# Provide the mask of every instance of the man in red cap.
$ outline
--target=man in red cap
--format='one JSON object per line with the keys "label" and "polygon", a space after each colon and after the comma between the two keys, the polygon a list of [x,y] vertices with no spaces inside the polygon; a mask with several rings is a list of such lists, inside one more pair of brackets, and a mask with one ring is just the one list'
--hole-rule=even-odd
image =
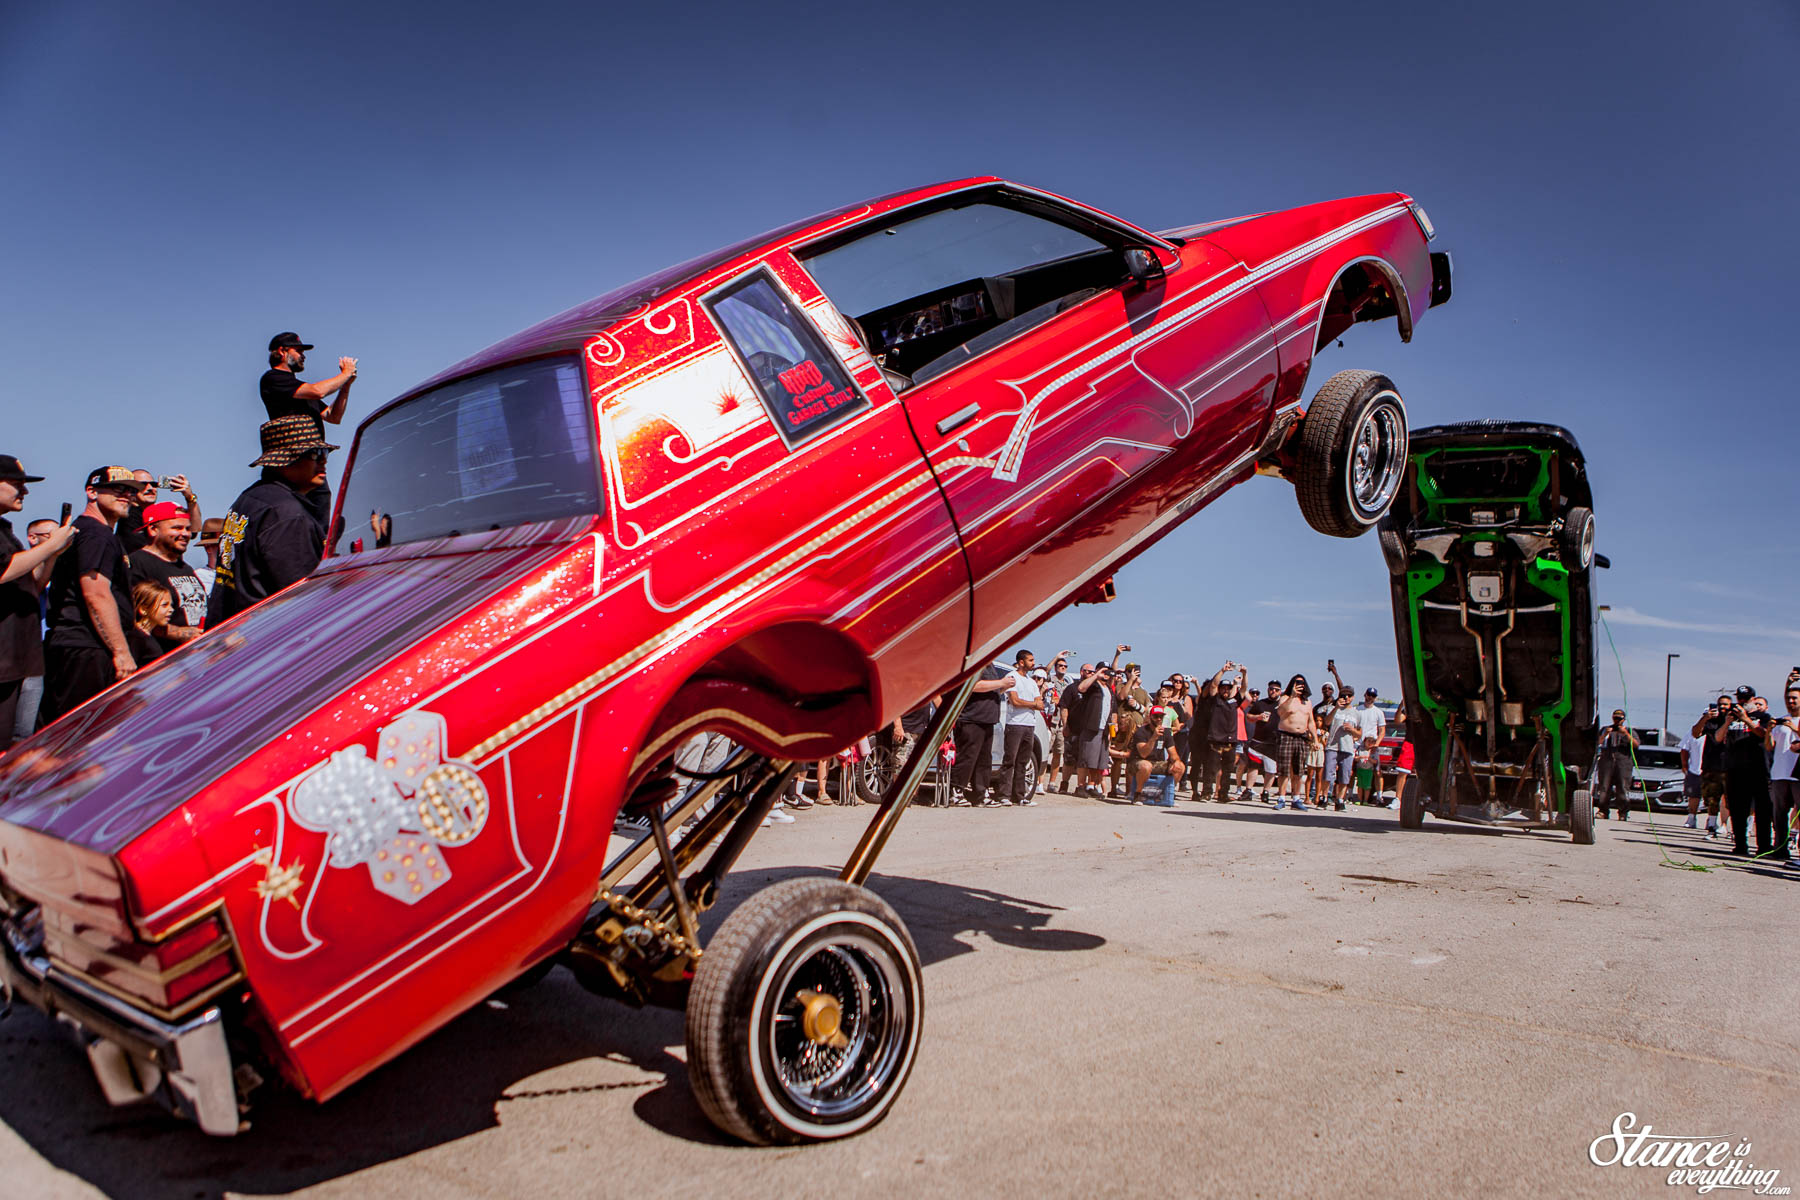
{"label": "man in red cap", "polygon": [[205,622],[208,591],[194,570],[183,559],[192,536],[189,513],[179,505],[165,501],[149,505],[143,511],[142,528],[148,539],[144,547],[127,556],[131,585],[146,581],[164,586],[174,598],[173,613],[167,623],[150,631],[166,652],[200,635]]}
{"label": "man in red cap", "polygon": [[325,484],[327,455],[339,447],[325,442],[315,421],[305,415],[288,415],[263,423],[259,431],[263,453],[249,465],[262,468],[260,480],[238,496],[227,515],[220,537],[215,582],[209,598],[208,625],[216,625],[309,575],[322,559],[325,529],[312,515],[305,497]]}
{"label": "man in red cap", "polygon": [[124,633],[135,621],[124,555],[113,529],[130,507],[139,487],[130,469],[106,465],[91,472],[86,482],[87,507],[73,520],[74,540],[53,569],[49,585],[49,631],[44,641],[45,683],[38,719],[39,729],[136,671],[138,665],[129,651]]}

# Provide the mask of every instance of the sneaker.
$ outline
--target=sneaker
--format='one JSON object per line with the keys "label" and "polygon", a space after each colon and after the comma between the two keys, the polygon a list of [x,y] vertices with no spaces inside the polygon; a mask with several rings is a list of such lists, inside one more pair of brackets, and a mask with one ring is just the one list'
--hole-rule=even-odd
{"label": "sneaker", "polygon": [[815,801],[802,795],[798,795],[786,801],[784,805],[795,810],[803,810],[815,807]]}
{"label": "sneaker", "polygon": [[985,808],[989,808],[1006,806],[1007,802],[1002,800],[991,797],[983,797],[979,804],[973,806]]}
{"label": "sneaker", "polygon": [[966,794],[960,790],[954,790],[951,794],[949,806],[954,807],[971,807],[971,802]]}
{"label": "sneaker", "polygon": [[1273,808],[1277,811],[1281,810],[1284,806],[1284,799],[1278,795],[1273,798]]}
{"label": "sneaker", "polygon": [[1706,827],[1707,837],[1710,839],[1716,839],[1718,835],[1718,827],[1716,822],[1709,820]]}
{"label": "sneaker", "polygon": [[778,804],[773,807],[768,815],[768,820],[777,823],[794,823],[797,819],[785,810],[783,804]]}
{"label": "sneaker", "polygon": [[1309,807],[1305,800],[1300,798],[1295,798],[1291,801],[1291,805],[1295,810],[1306,811]]}
{"label": "sneaker", "polygon": [[1042,795],[1047,794],[1046,784],[1039,782],[1035,789],[1035,795]]}
{"label": "sneaker", "polygon": [[1032,807],[1037,806],[1037,802],[1031,795],[1027,795],[1025,798],[1017,802],[1018,806]]}
{"label": "sneaker", "polygon": [[1334,801],[1334,806],[1335,810],[1340,812],[1345,811],[1346,807],[1345,803],[1342,800]]}
{"label": "sneaker", "polygon": [[1697,828],[1696,815],[1689,815],[1684,822],[1684,828],[1693,829]]}

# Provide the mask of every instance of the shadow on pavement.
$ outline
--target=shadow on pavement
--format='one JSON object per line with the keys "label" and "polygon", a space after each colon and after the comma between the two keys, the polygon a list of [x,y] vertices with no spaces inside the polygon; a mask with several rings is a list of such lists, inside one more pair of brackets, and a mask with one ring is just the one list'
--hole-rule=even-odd
{"label": "shadow on pavement", "polygon": [[[274,1084],[258,1091],[250,1131],[232,1139],[213,1139],[153,1108],[108,1108],[80,1055],[34,1010],[19,1008],[0,1027],[0,1118],[49,1162],[112,1196],[164,1200],[208,1200],[226,1192],[285,1193],[335,1179],[525,1117],[523,1109],[540,1099],[603,1091],[642,1090],[632,1109],[640,1120],[673,1137],[726,1145],[689,1093],[685,1062],[671,1051],[684,1043],[684,1014],[672,1010],[636,1009],[585,992],[568,972],[558,969],[539,984],[480,1005],[325,1105],[313,1104]],[[959,938],[979,932],[1004,945],[1038,951],[1088,951],[1106,944],[1099,935],[1049,928],[1057,908],[995,892],[906,877],[875,875],[869,887],[895,907],[910,930],[925,966],[976,950]],[[781,879],[826,872],[785,867],[728,877],[723,899],[705,923],[715,928],[746,895]],[[595,1059],[578,1082],[531,1083],[536,1074]]]}
{"label": "shadow on pavement", "polygon": [[1566,832],[1550,830],[1513,830],[1437,819],[1428,816],[1420,830],[1403,830],[1394,814],[1388,813],[1390,819],[1371,821],[1365,815],[1322,810],[1304,811],[1276,810],[1253,803],[1249,806],[1221,805],[1165,810],[1168,815],[1205,819],[1341,829],[1352,832],[1385,834],[1398,833],[1422,834],[1432,832],[1468,835],[1493,836],[1505,834],[1546,833],[1567,838]]}

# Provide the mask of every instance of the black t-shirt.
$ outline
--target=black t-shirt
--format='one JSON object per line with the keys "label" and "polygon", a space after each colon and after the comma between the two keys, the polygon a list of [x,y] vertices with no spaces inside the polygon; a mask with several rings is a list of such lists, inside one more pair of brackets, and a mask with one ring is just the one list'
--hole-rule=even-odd
{"label": "black t-shirt", "polygon": [[1132,747],[1134,757],[1148,760],[1154,763],[1173,759],[1173,746],[1180,735],[1179,726],[1164,728],[1161,715],[1152,713],[1146,717],[1144,722],[1134,733]]}
{"label": "black t-shirt", "polygon": [[[1001,711],[1000,691],[973,692],[961,715],[961,721],[970,723],[994,725],[999,723]],[[1010,673],[996,666],[990,665],[982,670],[980,681],[989,681],[1007,678]]]}
{"label": "black t-shirt", "polygon": [[118,611],[121,631],[132,627],[134,619],[124,553],[110,526],[84,513],[73,520],[76,536],[57,561],[50,580],[48,617],[50,628],[44,644],[62,647],[106,648],[96,630],[81,591],[80,580],[85,573],[96,572],[109,580]]}
{"label": "black t-shirt", "polygon": [[150,537],[143,527],[144,506],[134,503],[116,527],[115,535],[119,541],[122,551],[128,556],[146,546]]}
{"label": "black t-shirt", "polygon": [[261,376],[259,387],[261,398],[270,420],[283,416],[302,415],[320,418],[327,406],[322,399],[303,399],[294,395],[302,382],[292,371],[270,369]]}
{"label": "black t-shirt", "polygon": [[901,727],[906,734],[915,737],[921,736],[928,730],[931,719],[935,712],[935,706],[928,701],[924,704],[902,716],[900,720]]}
{"label": "black t-shirt", "polygon": [[168,646],[159,639],[149,634],[133,624],[126,627],[125,631],[127,646],[136,665],[141,668],[167,652]]}
{"label": "black t-shirt", "polygon": [[[194,570],[184,561],[169,562],[147,548],[130,554],[127,559],[129,576],[133,584],[142,581],[157,582],[170,590],[174,600],[174,610],[168,624],[179,627],[199,627],[205,624],[208,600],[206,587]],[[180,643],[158,638],[165,649],[171,649]]]}
{"label": "black t-shirt", "polygon": [[214,587],[210,595],[207,623],[213,626],[309,575],[322,559],[323,533],[299,495],[275,477],[269,474],[238,496],[227,515],[218,545],[219,557]]}
{"label": "black t-shirt", "polygon": [[1209,697],[1202,697],[1199,703],[1205,706],[1204,712],[1198,715],[1209,741],[1222,744],[1235,742],[1237,725],[1237,701],[1220,693]]}
{"label": "black t-shirt", "polygon": [[1725,747],[1714,736],[1716,732],[1728,720],[1723,716],[1715,716],[1707,721],[1703,728],[1702,772],[1717,772],[1726,770]]}
{"label": "black t-shirt", "polygon": [[[44,674],[39,599],[29,586],[29,575],[0,585],[0,684]],[[14,555],[24,552],[27,548],[16,536],[9,521],[0,517],[0,567],[4,567]]]}
{"label": "black t-shirt", "polygon": [[1769,776],[1769,765],[1761,727],[1757,722],[1734,721],[1729,728],[1724,746],[1724,768],[1735,776],[1759,776],[1765,783]]}
{"label": "black t-shirt", "polygon": [[1273,699],[1264,697],[1250,703],[1247,709],[1247,716],[1266,713],[1270,719],[1257,723],[1247,721],[1246,732],[1248,740],[1258,745],[1271,744],[1277,740],[1278,720],[1276,712],[1279,707],[1279,698]]}

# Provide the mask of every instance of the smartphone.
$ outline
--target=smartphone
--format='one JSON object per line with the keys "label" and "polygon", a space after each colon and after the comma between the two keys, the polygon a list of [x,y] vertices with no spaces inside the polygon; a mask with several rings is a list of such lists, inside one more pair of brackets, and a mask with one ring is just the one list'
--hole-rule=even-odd
{"label": "smartphone", "polygon": [[157,480],[157,486],[159,490],[171,491],[175,489],[172,476],[160,476]]}
{"label": "smartphone", "polygon": [[60,520],[60,524],[66,525],[70,522],[72,511],[72,504],[69,502],[64,502],[61,507]]}

